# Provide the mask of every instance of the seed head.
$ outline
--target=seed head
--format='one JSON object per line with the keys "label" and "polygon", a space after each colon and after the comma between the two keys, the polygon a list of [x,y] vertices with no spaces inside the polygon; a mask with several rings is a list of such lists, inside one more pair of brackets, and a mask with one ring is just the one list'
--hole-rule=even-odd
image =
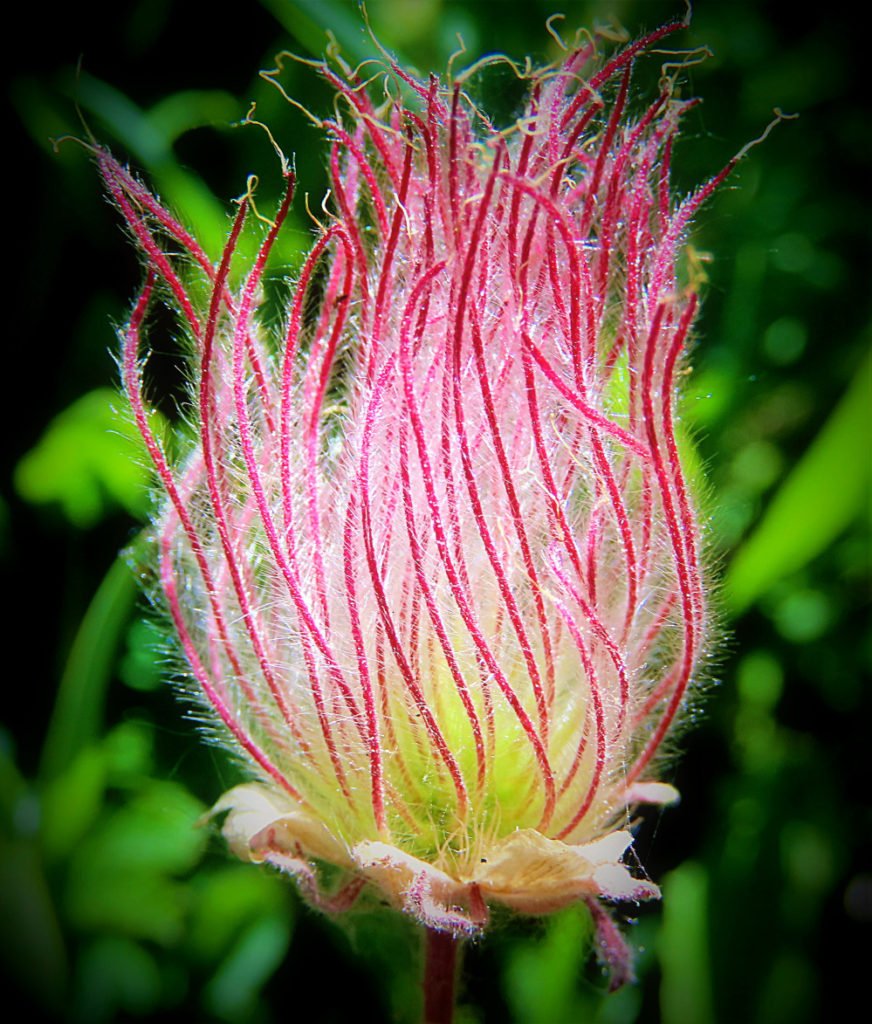
{"label": "seed head", "polygon": [[[272,863],[296,876],[308,897],[326,909],[344,909],[369,885],[432,928],[470,934],[484,928],[494,902],[535,914],[587,899],[610,957],[621,965],[620,938],[598,901],[654,898],[658,887],[625,867],[630,807],[675,800],[673,787],[655,780],[665,742],[680,717],[710,630],[699,527],[675,432],[675,393],[699,301],[677,270],[691,216],[730,168],[682,201],[670,192],[671,153],[681,117],[694,102],[675,99],[669,79],[641,115],[627,112],[631,69],[643,51],[680,26],[675,23],[603,60],[588,40],[556,66],[528,72],[524,114],[502,132],[468,101],[461,82],[422,81],[388,63],[368,82],[340,62],[317,69],[337,92],[336,117],[321,124],[330,143],[331,212],[289,293],[283,329],[267,329],[256,316],[265,263],[293,199],[294,176],[286,169],[287,195],[242,283],[231,282],[231,260],[251,201],[243,199],[218,266],[146,189],[104,151],[98,159],[107,187],[145,256],[148,277],[124,338],[122,379],[166,496],[155,525],[159,587],[194,683],[217,725],[257,777],[219,800],[229,842],[243,858]],[[170,298],[192,343],[193,443],[172,463],[150,430],[143,396],[140,335],[155,290]],[[209,307],[201,311],[167,250],[184,250],[208,285]],[[342,868],[345,880],[324,892],[318,864]]]}

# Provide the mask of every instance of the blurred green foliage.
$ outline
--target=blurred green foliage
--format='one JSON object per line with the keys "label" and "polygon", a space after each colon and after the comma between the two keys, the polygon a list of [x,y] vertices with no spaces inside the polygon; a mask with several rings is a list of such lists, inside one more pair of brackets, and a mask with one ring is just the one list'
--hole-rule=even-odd
{"label": "blurred green foliage", "polygon": [[[142,171],[215,256],[227,229],[230,201],[257,174],[259,204],[267,213],[281,186],[276,156],[262,129],[238,126],[254,101],[317,207],[324,190],[322,141],[312,124],[257,75],[281,48],[320,57],[329,28],[352,63],[374,54],[356,4],[339,0],[261,0],[220,16],[206,0],[144,0],[127,5],[86,3],[46,24],[32,4],[32,31],[10,65],[9,95],[21,129],[10,232],[20,269],[5,379],[15,384],[3,479],[0,552],[13,580],[12,652],[0,734],[0,955],[10,984],[30,1001],[29,1019],[279,1021],[305,996],[318,1002],[313,1020],[416,1020],[419,1002],[414,930],[391,915],[352,915],[343,929],[301,908],[292,888],[270,873],[232,862],[199,817],[237,777],[237,768],[200,741],[161,681],[174,671],[136,597],[135,577],[116,553],[135,538],[146,469],[111,393],[113,324],[122,324],[140,274],[81,148],[66,142],[54,154],[48,136],[82,135],[76,102],[90,130]],[[789,3],[699,1],[681,47],[710,46],[714,56],[686,70],[688,93],[703,95],[674,158],[683,189],[709,177],[767,125],[774,105],[801,114],[754,149],[703,213],[693,239],[709,278],[695,367],[682,415],[710,475],[708,546],[722,569],[726,654],[714,653],[706,715],[686,737],[687,753],[674,769],[683,804],[643,823],[637,843],[641,862],[664,887],[664,908],[643,908],[628,934],[638,950],[639,984],[609,997],[588,951],[589,921],[575,909],[542,921],[507,921],[469,950],[457,1024],[599,1022],[811,1024],[851,1007],[872,925],[872,873],[868,793],[870,508],[872,390],[868,175],[872,159],[859,36],[822,14],[810,20]],[[470,60],[491,48],[540,61],[556,55],[544,25],[550,1],[368,0],[370,23],[383,44],[420,70],[443,69],[461,34]],[[684,13],[679,3],[606,0],[565,5],[561,32],[616,18],[633,33]],[[275,316],[283,278],[311,237],[298,207],[267,285],[268,315]],[[305,65],[292,65],[284,86],[315,112],[330,110],[330,98]],[[178,360],[170,328],[151,356],[155,380],[176,387]],[[512,106],[504,82],[482,79],[483,99]],[[657,80],[653,63],[640,75],[640,93]]]}

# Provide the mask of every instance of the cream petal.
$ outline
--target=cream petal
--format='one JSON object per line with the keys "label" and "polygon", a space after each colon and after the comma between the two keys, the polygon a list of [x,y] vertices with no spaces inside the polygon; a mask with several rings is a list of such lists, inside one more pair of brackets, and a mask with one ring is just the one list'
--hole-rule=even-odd
{"label": "cream petal", "polygon": [[623,830],[617,830],[583,845],[569,847],[585,858],[588,863],[597,865],[612,862],[618,862],[632,843],[633,837],[629,831]]}
{"label": "cream petal", "polygon": [[558,909],[586,895],[608,899],[646,899],[659,897],[659,889],[651,883],[634,878],[619,860],[632,841],[631,833],[618,830],[587,844],[574,846],[544,836],[534,830],[519,830],[497,844],[489,851],[475,870],[473,878],[485,896],[527,913],[543,913]]}
{"label": "cream petal", "polygon": [[385,892],[396,906],[402,906],[405,897],[422,878],[427,880],[429,893],[436,899],[448,901],[460,897],[464,889],[464,885],[436,867],[384,842],[364,841],[356,845],[352,851],[354,859],[365,875]]}
{"label": "cream petal", "polygon": [[329,831],[320,820],[285,795],[255,784],[246,784],[235,787],[223,795],[210,811],[208,817],[227,811],[222,832],[231,849],[241,859],[261,863],[272,855],[297,855],[301,853],[347,868],[354,866],[345,847]]}
{"label": "cream petal", "polygon": [[595,894],[604,899],[622,901],[639,901],[660,898],[660,888],[651,882],[633,877],[627,868],[621,864],[604,864],[594,870],[592,877],[595,885]]}
{"label": "cream petal", "polygon": [[488,913],[474,883],[461,882],[437,868],[386,843],[366,841],[356,845],[353,851],[355,859],[367,878],[378,886],[394,906],[410,914],[430,928],[459,935],[474,935],[487,925]]}
{"label": "cream petal", "polygon": [[635,782],[625,790],[624,798],[625,804],[647,804],[666,805],[678,803],[680,799],[680,793],[676,788],[667,783],[652,781]]}

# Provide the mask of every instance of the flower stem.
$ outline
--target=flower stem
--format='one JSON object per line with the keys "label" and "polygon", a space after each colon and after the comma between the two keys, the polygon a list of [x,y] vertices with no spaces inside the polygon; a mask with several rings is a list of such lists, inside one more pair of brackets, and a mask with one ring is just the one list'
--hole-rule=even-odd
{"label": "flower stem", "polygon": [[448,932],[427,928],[425,932],[424,941],[425,962],[424,969],[424,1024],[451,1024],[454,1015],[455,999],[455,985],[461,940]]}

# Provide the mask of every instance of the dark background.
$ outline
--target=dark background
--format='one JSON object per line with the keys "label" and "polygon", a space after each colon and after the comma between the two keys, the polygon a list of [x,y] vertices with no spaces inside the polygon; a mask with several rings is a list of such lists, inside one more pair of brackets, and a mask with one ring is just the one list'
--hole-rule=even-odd
{"label": "dark background", "polygon": [[[330,26],[353,61],[370,52],[354,3],[237,2],[229,16],[203,0],[21,7],[19,28],[7,34],[8,118],[4,204],[6,279],[0,554],[7,577],[7,666],[0,722],[0,943],[4,972],[33,1008],[29,1019],[273,1021],[300,1014],[317,1021],[416,1019],[415,937],[403,921],[354,918],[343,929],[303,908],[289,886],[251,867],[230,863],[220,843],[189,824],[237,777],[220,752],[201,745],[161,675],[131,579],[115,556],[136,538],[141,501],[128,454],[106,444],[115,380],[113,325],[122,325],[141,277],[137,259],[101,193],[87,152],[70,141],[54,152],[48,137],[82,133],[75,96],[91,131],[153,181],[165,200],[206,231],[213,256],[230,203],[255,171],[265,210],[281,185],[275,155],[259,130],[233,127],[254,99],[286,153],[295,153],[301,189],[320,199],[325,186],[319,133],[256,76],[282,47],[319,57]],[[506,922],[468,955],[458,1021],[810,1022],[835,1018],[861,988],[872,919],[869,789],[869,573],[870,239],[870,116],[861,35],[841,11],[803,18],[794,4],[700,1],[676,48],[709,44],[714,56],[686,70],[687,92],[704,96],[675,155],[677,182],[685,191],[711,175],[770,122],[775,105],[802,116],[776,127],[702,213],[692,242],[713,257],[685,413],[710,471],[712,559],[723,568],[725,641],[704,715],[687,737],[674,775],[683,803],[644,825],[636,844],[641,863],[665,887],[663,907],[645,908],[630,935],[639,952],[640,985],[608,998],[585,952],[585,920],[573,911],[542,922]],[[383,43],[423,71],[443,68],[461,31],[471,59],[492,50],[544,60],[555,56],[544,25],[551,3],[370,0],[371,24]],[[578,26],[617,17],[633,36],[683,13],[679,3],[629,2],[562,4],[566,38]],[[290,92],[317,111],[330,101],[302,66],[289,76]],[[305,220],[299,216],[284,257],[291,265],[305,245]],[[169,380],[175,359],[168,341],[156,363]]]}

